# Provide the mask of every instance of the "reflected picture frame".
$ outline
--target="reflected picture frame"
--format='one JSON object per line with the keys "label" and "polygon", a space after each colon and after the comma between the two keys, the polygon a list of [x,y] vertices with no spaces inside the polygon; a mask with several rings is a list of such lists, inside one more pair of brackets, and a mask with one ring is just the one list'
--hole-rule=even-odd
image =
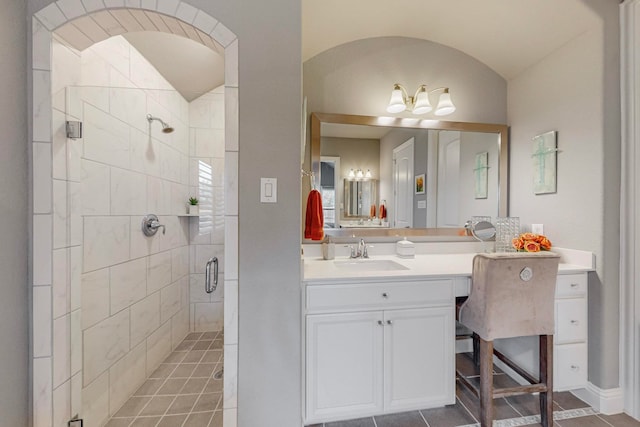
{"label": "reflected picture frame", "polygon": [[425,194],[425,189],[426,185],[425,178],[425,174],[415,175],[415,183],[414,187],[415,189],[415,194]]}
{"label": "reflected picture frame", "polygon": [[557,131],[549,131],[533,137],[532,142],[532,169],[533,189],[534,195],[549,194],[557,193]]}
{"label": "reflected picture frame", "polygon": [[475,199],[488,199],[488,153],[486,150],[485,152],[477,153],[475,157],[474,178],[474,195]]}

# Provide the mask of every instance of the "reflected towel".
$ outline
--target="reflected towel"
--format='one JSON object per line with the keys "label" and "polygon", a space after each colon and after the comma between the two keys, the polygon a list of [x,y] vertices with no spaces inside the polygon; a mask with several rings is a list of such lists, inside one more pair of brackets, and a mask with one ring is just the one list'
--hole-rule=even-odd
{"label": "reflected towel", "polygon": [[322,240],[324,237],[323,222],[324,224],[323,215],[322,200],[320,192],[314,189],[309,194],[307,202],[305,228],[304,235],[305,239],[318,240]]}

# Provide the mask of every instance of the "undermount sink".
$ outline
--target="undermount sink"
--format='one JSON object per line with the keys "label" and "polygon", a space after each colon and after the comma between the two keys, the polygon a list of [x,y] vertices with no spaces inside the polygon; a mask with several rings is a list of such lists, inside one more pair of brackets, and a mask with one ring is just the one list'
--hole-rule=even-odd
{"label": "undermount sink", "polygon": [[340,269],[352,271],[387,271],[408,270],[408,268],[392,260],[358,259],[351,259],[347,260],[334,261],[335,266]]}

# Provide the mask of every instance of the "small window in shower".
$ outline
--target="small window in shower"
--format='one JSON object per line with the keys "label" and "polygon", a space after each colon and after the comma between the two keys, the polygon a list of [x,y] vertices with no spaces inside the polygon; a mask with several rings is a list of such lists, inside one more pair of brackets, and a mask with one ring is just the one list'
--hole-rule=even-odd
{"label": "small window in shower", "polygon": [[213,210],[214,202],[213,179],[213,173],[212,166],[201,160],[198,163],[198,188],[200,209],[199,222],[199,230],[202,235],[213,231],[213,225],[214,215]]}

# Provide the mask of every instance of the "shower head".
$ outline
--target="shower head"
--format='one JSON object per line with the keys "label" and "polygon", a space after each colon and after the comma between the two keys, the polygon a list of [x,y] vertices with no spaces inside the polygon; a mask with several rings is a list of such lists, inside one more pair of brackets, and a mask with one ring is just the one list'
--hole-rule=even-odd
{"label": "shower head", "polygon": [[162,126],[162,132],[165,133],[172,133],[175,129],[169,125],[161,119],[157,117],[152,116],[151,114],[147,114],[147,119],[149,123],[150,123],[155,120],[160,122]]}

